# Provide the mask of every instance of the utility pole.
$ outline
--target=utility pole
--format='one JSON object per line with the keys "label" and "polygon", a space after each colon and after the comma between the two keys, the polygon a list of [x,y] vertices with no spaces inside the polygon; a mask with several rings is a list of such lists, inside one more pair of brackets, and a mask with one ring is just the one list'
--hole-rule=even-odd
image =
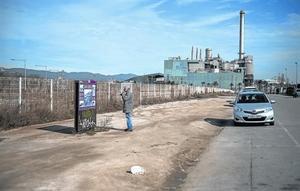
{"label": "utility pole", "polygon": [[297,89],[298,79],[298,64],[299,63],[295,62],[296,68],[296,87]]}
{"label": "utility pole", "polygon": [[287,72],[287,68],[285,68],[285,78],[286,86],[288,86],[288,81]]}
{"label": "utility pole", "polygon": [[14,61],[19,61],[24,63],[24,80],[25,78],[24,84],[24,88],[26,91],[26,59],[15,59],[13,58],[9,60]]}

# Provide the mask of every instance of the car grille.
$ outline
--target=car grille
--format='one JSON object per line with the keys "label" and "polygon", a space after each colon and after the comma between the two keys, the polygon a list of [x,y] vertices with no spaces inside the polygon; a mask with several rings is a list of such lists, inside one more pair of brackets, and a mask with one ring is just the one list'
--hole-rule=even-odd
{"label": "car grille", "polygon": [[244,117],[242,118],[246,121],[263,121],[267,118],[266,117],[256,118],[252,118]]}
{"label": "car grille", "polygon": [[251,114],[255,114],[253,115],[257,114],[264,113],[264,110],[258,111],[249,111],[245,110],[244,113]]}

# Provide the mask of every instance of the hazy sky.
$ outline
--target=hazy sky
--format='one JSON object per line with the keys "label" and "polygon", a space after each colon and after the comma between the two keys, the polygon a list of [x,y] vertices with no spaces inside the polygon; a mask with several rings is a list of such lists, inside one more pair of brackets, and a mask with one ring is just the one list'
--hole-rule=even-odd
{"label": "hazy sky", "polygon": [[192,45],[204,49],[208,47],[213,49],[213,55],[220,53],[221,57],[227,60],[232,60],[238,57],[239,12],[242,8],[246,12],[245,47],[245,52],[254,56],[255,78],[269,78],[281,72],[287,67],[290,78],[295,78],[295,61],[300,62],[300,0],[170,0],[84,0],[80,1],[62,0],[0,0],[0,65],[8,67],[22,67],[22,63],[9,61],[13,58],[26,58],[28,68],[43,69],[34,65],[47,65],[50,70],[85,71],[107,74],[126,73],[142,74],[146,73],[163,72],[163,61],[171,56],[189,57]]}

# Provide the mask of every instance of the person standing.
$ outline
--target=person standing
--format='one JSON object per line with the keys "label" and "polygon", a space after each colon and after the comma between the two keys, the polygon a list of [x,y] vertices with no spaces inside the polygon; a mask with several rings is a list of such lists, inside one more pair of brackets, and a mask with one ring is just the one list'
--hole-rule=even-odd
{"label": "person standing", "polygon": [[127,131],[133,131],[132,119],[133,103],[133,96],[130,90],[130,88],[125,86],[123,89],[123,92],[121,94],[123,102],[123,113],[125,113],[127,124],[127,129],[124,130]]}

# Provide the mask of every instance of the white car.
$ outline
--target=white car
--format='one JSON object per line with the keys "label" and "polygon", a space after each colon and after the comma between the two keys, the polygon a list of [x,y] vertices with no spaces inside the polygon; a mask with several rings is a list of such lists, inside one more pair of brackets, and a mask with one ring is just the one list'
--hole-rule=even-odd
{"label": "white car", "polygon": [[300,97],[300,88],[297,88],[296,91],[296,96],[299,97]]}
{"label": "white car", "polygon": [[234,112],[233,110],[234,118],[234,124],[236,125],[250,123],[269,123],[270,125],[274,125],[274,113],[272,105],[275,101],[271,100],[262,92],[258,92],[252,91],[254,92],[240,92],[234,103]]}

